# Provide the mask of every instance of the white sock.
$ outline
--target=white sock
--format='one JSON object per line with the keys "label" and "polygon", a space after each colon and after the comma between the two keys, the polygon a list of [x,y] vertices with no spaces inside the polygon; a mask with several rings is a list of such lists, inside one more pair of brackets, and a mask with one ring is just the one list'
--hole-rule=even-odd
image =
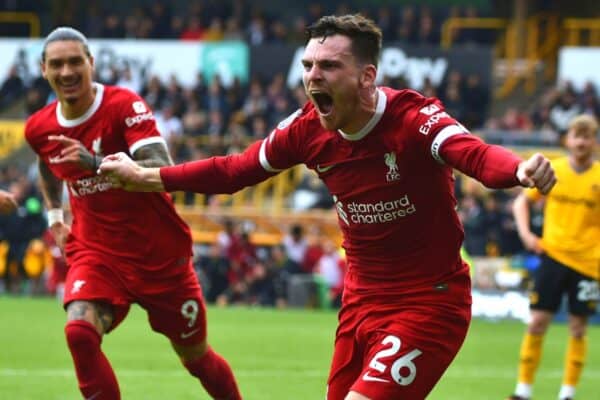
{"label": "white sock", "polygon": [[561,387],[558,398],[561,400],[568,398],[574,398],[575,396],[575,387],[570,385],[564,385],[564,383]]}
{"label": "white sock", "polygon": [[528,399],[532,397],[532,386],[533,385],[520,382],[519,382],[516,387],[515,391],[515,395],[519,396],[523,398]]}

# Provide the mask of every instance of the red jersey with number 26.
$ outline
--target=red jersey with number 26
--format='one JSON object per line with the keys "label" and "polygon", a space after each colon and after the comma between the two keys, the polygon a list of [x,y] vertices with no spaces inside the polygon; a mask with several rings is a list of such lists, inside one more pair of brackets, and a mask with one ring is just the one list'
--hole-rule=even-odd
{"label": "red jersey with number 26", "polygon": [[232,192],[265,179],[270,175],[300,163],[317,172],[333,197],[343,235],[348,264],[345,289],[364,291],[387,289],[386,293],[404,293],[427,288],[466,272],[459,255],[463,232],[455,208],[453,166],[492,187],[504,187],[517,185],[515,174],[520,159],[502,148],[485,144],[444,111],[442,104],[436,98],[427,98],[411,90],[397,90],[384,87],[379,88],[375,113],[362,130],[352,135],[323,128],[313,104],[309,103],[285,120],[263,141],[252,145],[243,154],[192,162],[178,166],[161,168],[161,177],[167,189],[186,189],[209,193]]}
{"label": "red jersey with number 26", "polygon": [[113,188],[109,180],[91,171],[83,169],[73,163],[54,163],[53,158],[58,156],[63,146],[59,143],[47,140],[49,135],[61,135],[78,140],[93,154],[102,156],[123,151],[130,155],[144,145],[164,142],[156,128],[152,112],[140,97],[126,89],[95,84],[97,91],[94,102],[84,115],[74,120],[67,120],[62,116],[59,103],[53,102],[30,117],[27,122],[25,130],[26,139],[42,161],[46,163],[54,175],[67,183],[73,220],[71,230],[65,249],[69,263],[87,251],[97,252],[104,255],[127,259],[131,263],[150,270],[156,269],[173,262],[174,259],[191,256],[191,237],[189,229],[185,223],[177,214],[168,195],[164,193],[132,193]]}

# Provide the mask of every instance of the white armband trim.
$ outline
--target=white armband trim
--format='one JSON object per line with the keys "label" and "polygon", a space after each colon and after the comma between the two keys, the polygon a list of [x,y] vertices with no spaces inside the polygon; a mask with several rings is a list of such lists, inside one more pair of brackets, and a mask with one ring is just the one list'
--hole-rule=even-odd
{"label": "white armband trim", "polygon": [[431,151],[433,158],[441,164],[445,164],[444,160],[443,160],[439,154],[442,144],[450,137],[455,135],[468,133],[468,130],[461,125],[450,125],[445,127],[437,134],[432,143],[431,147]]}
{"label": "white armband trim", "polygon": [[57,223],[64,223],[64,214],[63,209],[59,208],[55,208],[47,211],[47,215],[48,225],[50,227]]}
{"label": "white armband trim", "polygon": [[280,172],[284,170],[282,169],[277,169],[270,165],[270,164],[266,156],[266,149],[267,141],[271,142],[273,139],[275,134],[274,130],[269,136],[268,138],[264,139],[261,145],[259,152],[259,161],[261,165],[266,171],[273,172]]}
{"label": "white armband trim", "polygon": [[157,143],[161,143],[166,147],[164,148],[168,151],[167,145],[165,139],[159,136],[153,136],[155,137],[150,137],[138,140],[133,144],[131,145],[129,149],[129,153],[133,156],[135,152],[136,151],[140,148],[146,145]]}

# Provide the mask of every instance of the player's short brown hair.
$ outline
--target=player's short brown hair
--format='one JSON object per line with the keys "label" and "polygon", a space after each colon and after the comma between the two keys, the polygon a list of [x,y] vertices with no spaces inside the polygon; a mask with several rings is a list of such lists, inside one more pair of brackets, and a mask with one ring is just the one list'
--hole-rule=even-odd
{"label": "player's short brown hair", "polygon": [[597,135],[599,126],[598,122],[594,116],[586,114],[582,114],[575,117],[570,121],[569,126],[569,130],[573,130],[578,131],[584,130],[592,133],[594,136]]}
{"label": "player's short brown hair", "polygon": [[60,41],[76,41],[81,43],[87,56],[91,58],[91,53],[89,49],[87,38],[79,31],[73,28],[69,27],[58,27],[49,34],[44,41],[42,53],[41,58],[44,63],[46,59],[46,49],[48,45],[53,42]]}
{"label": "player's short brown hair", "polygon": [[349,37],[352,42],[352,51],[355,57],[361,62],[372,64],[377,66],[382,46],[382,33],[380,28],[371,20],[359,14],[351,14],[340,16],[324,16],[306,29],[306,42],[313,38],[323,38],[337,34]]}

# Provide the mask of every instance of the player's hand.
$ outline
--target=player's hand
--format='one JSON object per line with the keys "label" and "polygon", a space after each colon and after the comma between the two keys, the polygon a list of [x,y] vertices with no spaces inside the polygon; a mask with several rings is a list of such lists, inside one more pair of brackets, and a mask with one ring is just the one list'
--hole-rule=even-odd
{"label": "player's hand", "polygon": [[70,232],[70,226],[62,222],[56,222],[51,226],[49,228],[53,236],[57,246],[58,246],[63,254],[64,256],[64,249],[67,238]]}
{"label": "player's hand", "polygon": [[67,137],[63,135],[49,135],[48,140],[60,143],[63,147],[58,156],[50,157],[50,163],[63,163],[68,162],[77,164],[82,168],[94,171],[96,168],[95,156],[91,154],[83,144],[78,140]]}
{"label": "player's hand", "polygon": [[113,187],[120,187],[128,191],[155,192],[160,192],[164,191],[164,186],[160,174],[160,168],[154,168],[142,167],[130,158],[127,154],[121,152],[104,157],[98,169],[97,173],[108,177],[115,182]]}
{"label": "player's hand", "polygon": [[8,214],[14,212],[18,206],[16,201],[12,193],[0,190],[0,214]]}
{"label": "player's hand", "polygon": [[542,249],[541,244],[540,237],[531,232],[527,232],[526,234],[521,235],[521,239],[526,249],[527,249],[536,253],[537,254],[541,254],[543,251],[543,247]]}
{"label": "player's hand", "polygon": [[122,152],[109,155],[104,157],[98,169],[98,174],[110,177],[114,182],[114,187],[120,187],[126,190],[135,190],[135,183],[137,180],[137,172],[140,166],[136,163],[126,154]]}
{"label": "player's hand", "polygon": [[550,191],[557,181],[549,160],[540,153],[536,153],[527,160],[520,163],[517,170],[517,178],[523,186],[532,188],[534,187],[538,189],[542,194],[546,194]]}

